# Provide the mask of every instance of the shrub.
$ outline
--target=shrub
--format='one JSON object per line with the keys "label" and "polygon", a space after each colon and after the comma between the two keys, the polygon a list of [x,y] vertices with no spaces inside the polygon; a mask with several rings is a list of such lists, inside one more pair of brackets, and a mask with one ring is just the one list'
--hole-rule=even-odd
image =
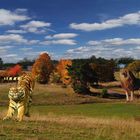
{"label": "shrub", "polygon": [[105,88],[103,88],[100,95],[101,98],[107,98],[108,96],[108,90]]}
{"label": "shrub", "polygon": [[85,94],[89,93],[89,88],[85,82],[85,84],[81,84],[83,83],[76,81],[78,82],[74,82],[72,85],[72,87],[75,92],[76,93],[81,94]]}
{"label": "shrub", "polygon": [[55,84],[61,83],[60,76],[57,72],[52,72],[50,76],[50,81],[49,79],[50,83],[57,83]]}
{"label": "shrub", "polygon": [[91,67],[89,63],[81,63],[80,61],[76,60],[72,62],[72,66],[69,66],[68,69],[69,75],[71,76],[72,82],[72,87],[76,94],[77,93],[84,94],[88,94],[90,93],[89,88],[89,84],[92,83],[97,82],[97,76],[95,72]]}

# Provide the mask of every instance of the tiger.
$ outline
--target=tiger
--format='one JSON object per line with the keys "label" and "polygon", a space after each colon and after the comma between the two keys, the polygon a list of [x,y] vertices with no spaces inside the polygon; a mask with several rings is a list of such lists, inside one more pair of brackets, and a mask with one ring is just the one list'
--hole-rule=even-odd
{"label": "tiger", "polygon": [[9,91],[8,95],[9,99],[9,105],[7,115],[2,119],[4,120],[11,119],[14,114],[14,113],[17,109],[17,119],[18,121],[22,121],[23,119],[24,114],[25,116],[30,117],[30,112],[29,112],[32,101],[32,95],[35,84],[35,80],[34,79],[31,75],[27,74],[24,74],[18,78],[18,82],[16,86],[10,88]]}

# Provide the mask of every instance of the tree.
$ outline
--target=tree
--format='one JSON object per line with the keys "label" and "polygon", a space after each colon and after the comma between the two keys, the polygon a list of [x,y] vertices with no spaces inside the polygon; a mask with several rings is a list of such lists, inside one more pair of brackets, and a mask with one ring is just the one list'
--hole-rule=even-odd
{"label": "tree", "polygon": [[128,65],[136,60],[132,59],[134,58],[128,57],[122,57],[116,60],[118,64],[118,65],[122,64],[126,66],[127,65]]}
{"label": "tree", "polygon": [[60,76],[60,80],[62,83],[67,85],[70,84],[71,80],[71,77],[70,77],[67,69],[69,65],[70,67],[72,65],[72,61],[71,60],[67,60],[61,59],[56,67],[56,71]]}
{"label": "tree", "polygon": [[96,63],[92,63],[90,64],[93,69],[94,69],[97,74],[98,80],[101,82],[109,82],[114,80],[114,72],[116,69],[116,63],[112,60],[106,60],[108,61],[104,61],[104,63],[98,63],[100,62]]}
{"label": "tree", "polygon": [[3,61],[1,57],[0,59],[0,69],[2,69],[3,65]]}
{"label": "tree", "polygon": [[97,76],[95,72],[91,67],[89,64],[90,63],[79,63],[79,61],[76,61],[76,60],[72,62],[72,66],[69,66],[68,69],[69,75],[71,76],[72,80],[72,87],[76,93],[84,94],[88,94],[90,92],[89,88],[89,84],[87,83],[94,83],[96,81],[97,83]]}
{"label": "tree", "polygon": [[140,60],[137,60],[133,62],[128,65],[127,68],[131,71],[137,76],[139,76],[140,68]]}
{"label": "tree", "polygon": [[17,64],[16,66],[15,64],[15,66],[8,69],[7,71],[7,75],[12,77],[19,76],[22,70],[22,67],[21,66]]}
{"label": "tree", "polygon": [[53,69],[53,65],[52,65],[50,56],[46,53],[42,53],[39,57],[35,62],[33,65],[32,69],[32,73],[36,78],[37,82],[41,83],[43,84],[48,83],[50,74],[51,73]]}
{"label": "tree", "polygon": [[34,60],[29,60],[28,58],[24,58],[24,59],[18,62],[18,64],[20,64],[21,65],[23,69],[27,70],[28,66],[32,66],[34,64]]}

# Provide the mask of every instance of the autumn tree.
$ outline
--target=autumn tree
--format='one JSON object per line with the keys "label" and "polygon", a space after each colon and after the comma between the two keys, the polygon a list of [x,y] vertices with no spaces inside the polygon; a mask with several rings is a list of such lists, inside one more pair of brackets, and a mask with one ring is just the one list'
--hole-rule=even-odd
{"label": "autumn tree", "polygon": [[37,59],[33,65],[32,69],[32,73],[35,77],[37,81],[38,82],[43,84],[48,83],[50,74],[52,72],[53,66],[51,62],[51,60],[50,56],[46,53],[42,53],[42,55],[41,53],[38,59],[37,57]]}
{"label": "autumn tree", "polygon": [[17,64],[16,66],[15,64],[15,66],[8,69],[7,72],[7,76],[15,77],[16,76],[20,75],[21,71],[22,71],[22,67],[21,66]]}
{"label": "autumn tree", "polygon": [[61,59],[56,67],[56,71],[60,76],[60,80],[62,83],[67,85],[70,84],[71,80],[71,76],[70,78],[69,74],[67,69],[69,65],[70,67],[72,65],[72,61],[67,59],[68,60],[64,59],[66,60],[62,59]]}
{"label": "autumn tree", "polygon": [[128,65],[127,68],[131,71],[138,77],[139,77],[140,69],[140,60],[137,60],[133,62]]}

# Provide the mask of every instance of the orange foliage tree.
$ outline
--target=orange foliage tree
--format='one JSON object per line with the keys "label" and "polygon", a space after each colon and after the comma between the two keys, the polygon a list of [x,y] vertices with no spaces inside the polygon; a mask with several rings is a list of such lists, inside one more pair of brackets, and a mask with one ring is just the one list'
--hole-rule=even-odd
{"label": "orange foliage tree", "polygon": [[68,60],[64,59],[66,60],[62,59],[61,59],[56,67],[56,70],[59,75],[60,75],[60,79],[62,83],[67,85],[70,84],[71,80],[71,78],[68,73],[67,67],[72,65],[72,61],[67,59]]}
{"label": "orange foliage tree", "polygon": [[33,77],[34,75],[37,81],[38,82],[44,84],[48,82],[51,71],[52,73],[53,67],[50,56],[46,53],[42,53],[41,55],[40,53],[39,59],[38,57],[33,65],[32,70]]}
{"label": "orange foliage tree", "polygon": [[7,76],[11,76],[12,77],[17,76],[21,73],[22,69],[22,67],[21,66],[17,64],[16,66],[15,64],[15,66],[8,69],[6,73],[7,73]]}

